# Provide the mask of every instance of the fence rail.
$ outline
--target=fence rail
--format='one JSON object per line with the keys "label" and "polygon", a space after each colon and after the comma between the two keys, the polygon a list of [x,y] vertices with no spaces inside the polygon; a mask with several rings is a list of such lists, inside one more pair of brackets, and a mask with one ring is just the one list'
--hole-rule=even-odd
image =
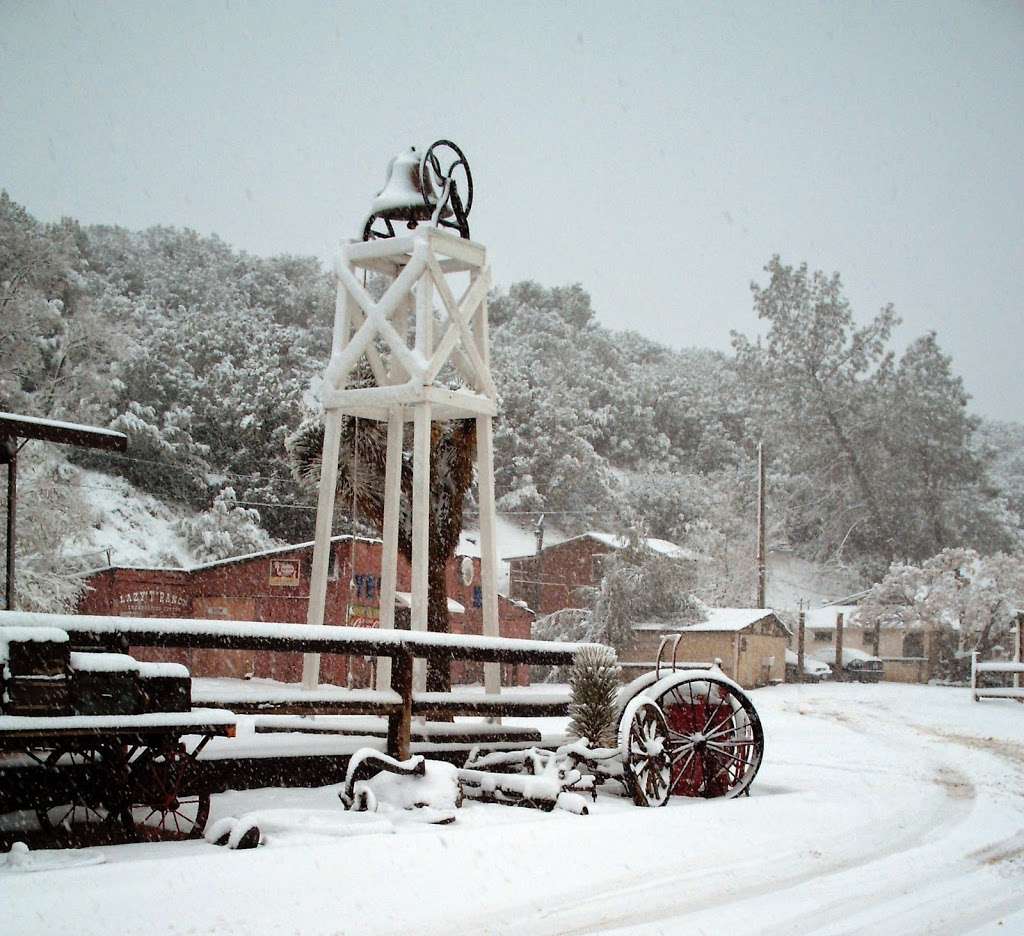
{"label": "fence rail", "polygon": [[[515,700],[496,695],[469,697],[459,693],[413,693],[413,660],[417,658],[441,661],[458,660],[556,666],[572,664],[576,652],[587,644],[401,630],[385,631],[351,627],[241,621],[116,617],[0,611],[0,625],[59,628],[69,633],[75,645],[109,649],[113,640],[126,646],[220,650],[266,650],[283,652],[381,656],[392,658],[391,691],[338,693],[320,699],[315,691],[298,690],[294,697],[220,701],[223,707],[233,710],[305,714],[352,713],[385,715],[389,718],[387,753],[405,760],[409,755],[412,715],[417,714],[564,715],[568,702],[554,699]],[[217,704],[216,698],[202,698],[203,705]]]}
{"label": "fence rail", "polygon": [[[1024,662],[1016,661],[989,661],[979,662],[976,650],[971,656],[971,692],[973,701],[977,702],[984,698],[1006,698],[1024,701],[1024,689],[1020,685],[1020,677],[1024,672]],[[979,677],[983,674],[994,674],[1011,675],[1013,685],[995,687],[982,685],[982,681]]]}

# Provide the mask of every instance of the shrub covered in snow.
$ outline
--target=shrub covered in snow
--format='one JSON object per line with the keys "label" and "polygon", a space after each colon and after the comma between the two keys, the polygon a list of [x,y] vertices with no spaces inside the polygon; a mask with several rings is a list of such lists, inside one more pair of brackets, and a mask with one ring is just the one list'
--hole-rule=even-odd
{"label": "shrub covered in snow", "polygon": [[620,681],[620,670],[615,652],[612,648],[600,646],[586,646],[577,653],[570,671],[569,682],[572,694],[569,712],[571,719],[568,732],[575,737],[588,739],[592,746],[614,746],[617,737],[616,702]]}
{"label": "shrub covered in snow", "polygon": [[260,527],[259,511],[238,505],[234,488],[227,487],[215,498],[211,509],[193,518],[186,518],[178,524],[178,532],[184,536],[189,547],[199,562],[209,562],[232,556],[256,552],[270,548],[275,544],[267,532]]}

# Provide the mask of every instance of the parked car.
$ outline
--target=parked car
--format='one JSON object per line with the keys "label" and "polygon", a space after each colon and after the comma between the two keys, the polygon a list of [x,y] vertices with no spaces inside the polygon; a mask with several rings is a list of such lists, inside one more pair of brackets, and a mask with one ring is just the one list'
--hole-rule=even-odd
{"label": "parked car", "polygon": [[[883,674],[883,664],[880,659],[858,649],[843,647],[842,658],[844,678],[861,682],[880,682]],[[823,662],[835,660],[834,650],[820,650],[815,653],[815,658]]]}
{"label": "parked car", "polygon": [[[814,659],[805,654],[804,663],[804,673],[803,682],[818,682],[832,678],[832,670],[827,663]],[[788,648],[785,652],[786,682],[797,682],[797,674],[798,656],[796,652]]]}

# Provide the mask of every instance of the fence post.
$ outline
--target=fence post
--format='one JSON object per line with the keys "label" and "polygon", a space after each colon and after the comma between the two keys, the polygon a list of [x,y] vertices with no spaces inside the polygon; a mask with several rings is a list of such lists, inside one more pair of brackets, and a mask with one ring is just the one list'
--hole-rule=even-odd
{"label": "fence post", "polygon": [[[1017,613],[1016,624],[1015,647],[1015,662],[1019,665],[1022,661],[1022,629],[1024,629],[1024,610]],[[1020,672],[1015,672],[1013,676],[1013,685],[1015,689],[1020,689]]]}
{"label": "fence post", "polygon": [[835,666],[834,679],[837,681],[843,681],[844,677],[843,662],[843,638],[844,616],[843,612],[837,612],[836,619],[835,660]]}
{"label": "fence post", "polygon": [[392,689],[400,695],[402,702],[402,708],[400,713],[389,716],[388,723],[387,753],[399,760],[406,760],[410,755],[413,680],[413,658],[404,648],[393,657],[391,671]]}
{"label": "fence post", "polygon": [[978,653],[975,649],[971,654],[971,678],[970,683],[971,689],[972,701],[977,702],[980,700],[977,692],[977,671]]}

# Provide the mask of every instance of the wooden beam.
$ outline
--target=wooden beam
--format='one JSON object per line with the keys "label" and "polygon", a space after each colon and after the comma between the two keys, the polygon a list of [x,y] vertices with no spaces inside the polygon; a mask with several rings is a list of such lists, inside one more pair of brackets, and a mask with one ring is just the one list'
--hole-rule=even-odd
{"label": "wooden beam", "polygon": [[413,659],[405,653],[396,656],[393,661],[392,682],[394,690],[398,692],[403,701],[399,712],[389,717],[387,745],[387,753],[399,760],[407,760],[410,753],[413,683]]}
{"label": "wooden beam", "polygon": [[9,438],[35,439],[50,442],[104,450],[127,451],[127,436],[123,433],[112,430],[5,412],[0,412],[0,439]]}
{"label": "wooden beam", "polygon": [[[431,407],[429,403],[421,403],[416,407],[414,417],[413,483],[412,512],[412,588],[411,627],[413,631],[426,632],[428,627],[429,560],[430,467]],[[420,659],[416,664],[414,685],[419,691],[425,687],[425,666]]]}

